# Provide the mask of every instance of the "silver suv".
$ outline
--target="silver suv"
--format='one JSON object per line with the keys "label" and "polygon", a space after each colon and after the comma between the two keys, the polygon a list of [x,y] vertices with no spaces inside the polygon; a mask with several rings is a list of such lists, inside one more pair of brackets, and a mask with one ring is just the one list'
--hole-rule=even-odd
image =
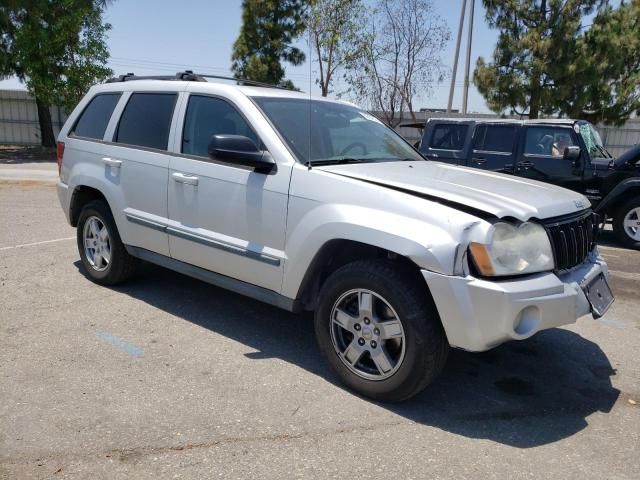
{"label": "silver suv", "polygon": [[583,315],[602,316],[613,300],[607,281],[607,268],[596,247],[597,222],[584,196],[552,185],[426,160],[396,133],[354,105],[265,86],[212,81],[186,71],[170,79],[145,79],[130,75],[93,87],[69,117],[58,138],[59,199],[70,224],[76,228],[79,253],[90,279],[106,286],[125,281],[142,259],[291,311],[314,310],[317,341],[330,366],[347,386],[374,399],[397,401],[411,397],[432,381],[444,367],[449,346],[480,352],[509,340],[523,340],[541,330],[571,323]]}

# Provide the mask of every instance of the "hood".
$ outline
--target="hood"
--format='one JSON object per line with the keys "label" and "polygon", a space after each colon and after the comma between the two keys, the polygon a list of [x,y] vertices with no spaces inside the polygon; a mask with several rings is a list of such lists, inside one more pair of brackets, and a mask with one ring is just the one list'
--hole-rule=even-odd
{"label": "hood", "polygon": [[615,159],[613,161],[616,167],[623,167],[628,164],[629,165],[633,165],[637,163],[640,159],[640,144],[638,144],[625,151],[624,153]]}
{"label": "hood", "polygon": [[588,208],[591,204],[583,195],[563,188],[540,182],[504,174],[430,161],[389,162],[324,166],[314,168],[428,198],[445,203],[478,216],[479,211],[497,217],[513,217],[523,222],[531,218],[544,219],[574,213]]}

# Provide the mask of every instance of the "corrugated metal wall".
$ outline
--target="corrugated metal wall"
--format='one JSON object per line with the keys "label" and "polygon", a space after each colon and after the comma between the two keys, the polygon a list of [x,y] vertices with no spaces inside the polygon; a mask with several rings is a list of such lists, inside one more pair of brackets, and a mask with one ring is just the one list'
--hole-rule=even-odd
{"label": "corrugated metal wall", "polygon": [[640,143],[640,119],[635,118],[630,120],[622,127],[614,127],[599,125],[597,128],[600,133],[604,144],[608,151],[612,152],[612,155],[617,156],[621,154],[630,147],[636,144]]}
{"label": "corrugated metal wall", "polygon": [[[35,100],[29,96],[26,91],[18,90],[0,90],[0,144],[11,144],[36,145],[40,144],[40,134]],[[640,119],[629,120],[623,127],[598,126],[605,146],[615,157],[634,145],[640,143]],[[57,135],[66,118],[65,114],[59,107],[51,107],[51,113],[55,136]],[[397,131],[413,144],[420,139],[420,131],[414,128],[398,127]],[[435,117],[461,117],[461,114],[449,114],[437,112],[420,112],[416,114],[418,121],[424,121],[428,118]],[[472,114],[465,117],[496,118],[491,114]],[[407,116],[402,122],[412,122],[411,118]]]}
{"label": "corrugated metal wall", "polygon": [[[35,99],[29,96],[26,91],[18,90],[0,90],[0,144],[31,145],[39,145],[41,138]],[[57,135],[62,125],[66,119],[64,112],[59,107],[52,107],[51,112],[54,134]]]}

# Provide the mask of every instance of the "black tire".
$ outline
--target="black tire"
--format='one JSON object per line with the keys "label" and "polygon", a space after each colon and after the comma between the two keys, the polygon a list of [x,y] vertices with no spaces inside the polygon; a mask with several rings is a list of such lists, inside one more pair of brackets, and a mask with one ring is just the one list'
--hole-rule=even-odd
{"label": "black tire", "polygon": [[[449,346],[435,306],[424,281],[419,274],[392,261],[380,259],[356,261],[342,267],[329,276],[320,291],[318,307],[315,313],[315,330],[320,349],[331,367],[346,386],[363,395],[380,401],[395,402],[406,400],[421,391],[440,374],[446,362]],[[380,296],[395,310],[404,330],[404,355],[395,372],[387,378],[376,380],[362,378],[344,364],[332,341],[333,323],[331,317],[333,307],[342,296],[353,289],[366,289]]]}
{"label": "black tire", "polygon": [[627,248],[640,249],[640,241],[634,239],[627,233],[624,227],[624,220],[628,213],[632,210],[640,207],[640,198],[633,198],[620,206],[615,212],[613,220],[613,227],[614,233],[621,244]]}
{"label": "black tire", "polygon": [[[120,237],[108,204],[103,200],[95,200],[86,204],[81,210],[77,226],[77,244],[81,260],[88,276],[93,281],[102,285],[115,285],[129,279],[135,272],[139,262],[136,258],[129,255]],[[102,223],[108,232],[110,249],[110,261],[104,270],[99,271],[91,264],[84,247],[84,230],[86,222],[93,217],[97,217]]]}

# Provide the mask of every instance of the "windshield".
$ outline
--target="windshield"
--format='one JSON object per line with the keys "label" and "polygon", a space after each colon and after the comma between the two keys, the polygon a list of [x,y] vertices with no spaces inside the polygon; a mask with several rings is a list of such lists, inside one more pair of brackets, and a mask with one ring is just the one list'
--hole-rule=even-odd
{"label": "windshield", "polygon": [[599,158],[609,159],[613,157],[605,150],[603,143],[599,134],[592,124],[588,123],[579,124],[579,131],[592,159]]}
{"label": "windshield", "polygon": [[324,101],[300,99],[265,97],[252,97],[284,139],[299,161],[316,165],[320,164],[370,162],[408,160],[425,160],[395,132],[371,115],[352,106]]}

